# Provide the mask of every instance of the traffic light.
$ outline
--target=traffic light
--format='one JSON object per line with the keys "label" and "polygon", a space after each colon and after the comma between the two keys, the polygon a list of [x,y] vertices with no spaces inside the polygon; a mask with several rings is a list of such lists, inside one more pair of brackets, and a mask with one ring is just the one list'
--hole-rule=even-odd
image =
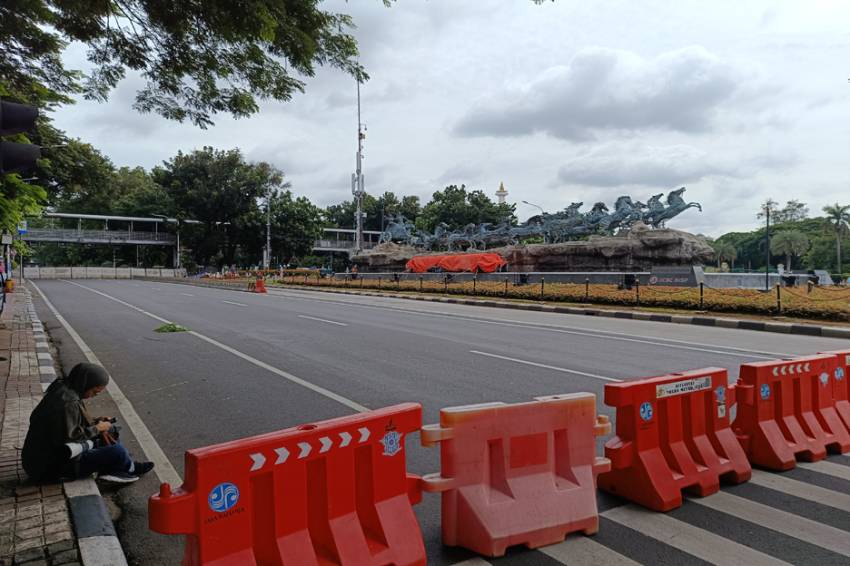
{"label": "traffic light", "polygon": [[[30,106],[0,100],[0,136],[7,136],[32,130],[35,126],[35,122],[38,115],[38,109]],[[0,173],[11,173],[25,170],[33,166],[35,162],[41,155],[41,149],[38,145],[9,142],[0,140]]]}

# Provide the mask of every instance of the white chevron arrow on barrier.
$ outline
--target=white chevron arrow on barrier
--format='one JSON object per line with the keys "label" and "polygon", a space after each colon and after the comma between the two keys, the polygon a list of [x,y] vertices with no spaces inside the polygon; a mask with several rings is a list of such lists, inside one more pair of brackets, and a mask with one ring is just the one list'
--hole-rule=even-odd
{"label": "white chevron arrow on barrier", "polygon": [[312,450],[312,446],[306,442],[301,442],[297,444],[301,451],[297,459],[301,459],[309,455]]}
{"label": "white chevron arrow on barrier", "polygon": [[778,376],[779,367],[774,367],[772,371],[772,372],[774,376]]}
{"label": "white chevron arrow on barrier", "polygon": [[265,456],[261,453],[254,453],[249,455],[253,463],[249,471],[254,471],[258,470],[262,468],[266,461]]}
{"label": "white chevron arrow on barrier", "polygon": [[341,432],[340,436],[342,440],[339,446],[341,447],[345,447],[351,442],[352,438],[351,434],[347,432]]}
{"label": "white chevron arrow on barrier", "polygon": [[360,436],[359,443],[361,443],[365,442],[369,439],[370,435],[370,430],[366,427],[362,427],[358,429],[358,432],[360,432]]}
{"label": "white chevron arrow on barrier", "polygon": [[290,454],[289,450],[284,447],[280,447],[275,449],[274,450],[278,457],[275,462],[275,466],[276,465],[282,464],[286,462]]}
{"label": "white chevron arrow on barrier", "polygon": [[321,444],[321,447],[318,453],[325,453],[333,446],[333,442],[330,438],[326,437],[322,437],[318,440]]}

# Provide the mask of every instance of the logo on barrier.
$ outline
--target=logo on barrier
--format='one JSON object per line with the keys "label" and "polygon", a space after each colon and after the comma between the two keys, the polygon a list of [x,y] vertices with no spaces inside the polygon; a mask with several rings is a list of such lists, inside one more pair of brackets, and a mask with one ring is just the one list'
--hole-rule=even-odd
{"label": "logo on barrier", "polygon": [[839,381],[843,379],[845,375],[844,370],[842,367],[838,367],[835,371],[835,376],[836,380],[840,380]]}
{"label": "logo on barrier", "polygon": [[650,421],[653,416],[653,411],[652,404],[648,402],[643,402],[640,407],[640,415],[643,421]]}
{"label": "logo on barrier", "polygon": [[762,400],[766,400],[770,398],[770,386],[767,384],[763,384],[760,389],[760,395]]}
{"label": "logo on barrier", "polygon": [[401,445],[401,435],[396,430],[391,420],[386,428],[386,432],[380,442],[384,448],[383,456],[393,456],[400,452],[402,448]]}
{"label": "logo on barrier", "polygon": [[238,488],[234,483],[224,482],[214,487],[211,491],[208,497],[208,503],[210,508],[215,512],[222,513],[230,509],[236,505],[239,499],[240,493]]}
{"label": "logo on barrier", "polygon": [[829,374],[826,372],[824,372],[820,374],[819,378],[822,384],[822,385],[826,386],[828,384],[829,378]]}

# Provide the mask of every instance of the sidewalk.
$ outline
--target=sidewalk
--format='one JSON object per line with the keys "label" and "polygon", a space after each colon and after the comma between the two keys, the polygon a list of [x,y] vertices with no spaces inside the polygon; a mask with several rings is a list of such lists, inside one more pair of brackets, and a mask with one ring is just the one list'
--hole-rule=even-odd
{"label": "sidewalk", "polygon": [[93,480],[89,479],[63,484],[36,486],[29,483],[20,463],[20,452],[28,430],[30,413],[40,400],[43,391],[56,376],[49,345],[27,289],[19,287],[13,294],[7,295],[6,307],[0,318],[0,566],[23,564],[35,566],[126,564],[104,504]]}

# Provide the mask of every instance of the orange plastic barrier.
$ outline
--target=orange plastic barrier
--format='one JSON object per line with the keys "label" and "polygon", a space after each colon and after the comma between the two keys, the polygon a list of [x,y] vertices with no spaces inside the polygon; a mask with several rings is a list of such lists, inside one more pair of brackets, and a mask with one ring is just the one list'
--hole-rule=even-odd
{"label": "orange plastic barrier", "polygon": [[796,456],[809,462],[825,458],[827,449],[843,452],[850,450],[850,434],[841,422],[835,410],[833,395],[834,376],[837,368],[837,357],[831,353],[791,359],[742,364],[737,386],[738,416],[734,424],[734,430],[752,463],[774,470],[786,470],[796,467]]}
{"label": "orange plastic barrier", "polygon": [[429,447],[440,441],[442,472],[422,477],[423,491],[442,492],[442,542],[449,546],[462,546],[486,556],[502,556],[509,546],[520,544],[533,548],[562,541],[567,533],[578,531],[591,534],[598,531],[598,516],[595,487],[595,475],[610,468],[609,460],[595,457],[595,436],[611,432],[607,417],[596,415],[595,395],[587,393],[541,397],[532,402],[509,405],[500,402],[441,409],[439,425],[424,426],[421,432],[422,445]]}
{"label": "orange plastic barrier", "polygon": [[632,381],[605,385],[605,403],[616,408],[616,436],[606,442],[604,454],[612,460],[612,470],[598,478],[600,488],[626,498],[657,511],[667,511],[681,506],[683,488],[704,497],[718,491],[721,478],[736,484],[750,480],[752,469],[730,426],[729,413],[732,404],[727,369],[709,368]]}
{"label": "orange plastic barrier", "polygon": [[507,263],[498,253],[471,253],[469,254],[431,255],[413,256],[406,264],[406,270],[416,273],[425,272],[434,267],[438,267],[447,272],[494,272]]}
{"label": "orange plastic barrier", "polygon": [[426,558],[422,536],[411,506],[422,497],[418,489],[419,477],[406,474],[404,435],[418,430],[421,425],[421,405],[410,403],[188,451],[185,458],[185,483],[173,492],[167,483],[149,501],[149,527],[159,533],[188,535],[183,564],[249,565],[270,564],[289,566],[344,564],[349,565],[425,565]]}
{"label": "orange plastic barrier", "polygon": [[267,293],[267,290],[264,281],[265,280],[261,277],[257,277],[253,292],[258,293]]}
{"label": "orange plastic barrier", "polygon": [[848,378],[850,378],[850,349],[824,353],[837,356],[837,365],[834,373],[833,388],[833,394],[836,411],[845,427],[850,431],[850,385],[848,385]]}

